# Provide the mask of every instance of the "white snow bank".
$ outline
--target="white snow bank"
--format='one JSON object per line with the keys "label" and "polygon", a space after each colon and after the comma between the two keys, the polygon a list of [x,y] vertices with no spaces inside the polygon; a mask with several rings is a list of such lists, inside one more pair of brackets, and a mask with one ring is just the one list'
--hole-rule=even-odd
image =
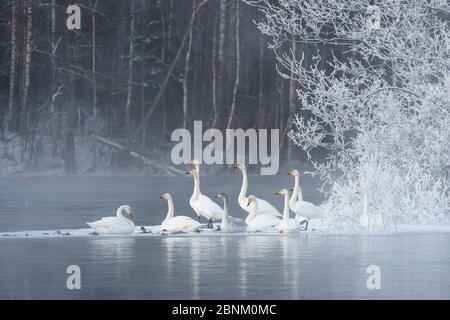
{"label": "white snow bank", "polygon": [[[170,233],[162,230],[160,226],[140,226],[136,227],[134,233],[127,235],[112,235],[102,236],[94,234],[92,229],[88,228],[76,229],[44,230],[23,231],[9,232],[0,232],[0,239],[25,239],[46,238],[53,239],[58,238],[81,237],[149,237],[172,236],[210,236],[233,235],[280,235],[279,231],[275,228],[271,229],[266,229],[262,231],[249,229],[244,232],[228,234],[217,231],[217,224],[215,224],[213,229],[202,228],[199,232],[177,233]],[[413,234],[450,233],[450,225],[438,226],[401,225],[398,225],[395,232],[383,233],[344,233],[339,235],[363,235],[366,234],[375,235],[398,234]],[[298,235],[338,235],[335,233],[329,232],[324,224],[319,223],[314,226],[310,225],[311,226],[307,231],[299,230]]]}
{"label": "white snow bank", "polygon": [[[35,238],[57,238],[80,237],[137,237],[173,236],[203,236],[222,235],[226,234],[216,230],[218,225],[219,224],[214,224],[213,229],[202,228],[199,232],[173,233],[163,231],[159,225],[155,226],[136,226],[134,233],[127,235],[96,235],[91,228],[74,229],[46,230],[10,232],[0,232],[0,239]],[[249,230],[239,233],[233,233],[233,235],[258,234],[279,234],[279,231],[275,228],[271,229],[267,229],[262,232],[257,230]],[[307,231],[309,234],[314,233],[321,233],[317,230]]]}

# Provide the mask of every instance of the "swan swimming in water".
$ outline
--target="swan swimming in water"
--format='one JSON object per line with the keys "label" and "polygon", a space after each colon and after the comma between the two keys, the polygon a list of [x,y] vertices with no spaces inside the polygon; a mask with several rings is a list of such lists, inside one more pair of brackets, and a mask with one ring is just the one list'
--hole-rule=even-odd
{"label": "swan swimming in water", "polygon": [[114,235],[129,234],[133,233],[135,229],[135,224],[129,219],[122,214],[127,213],[131,219],[133,218],[132,211],[131,207],[127,205],[123,205],[118,208],[116,213],[117,217],[105,217],[99,220],[92,222],[86,222],[97,234],[102,235]]}
{"label": "swan swimming in water", "polygon": [[[241,188],[238,199],[239,204],[241,208],[249,213],[251,212],[255,202],[253,201],[249,207],[248,204],[248,198],[246,195],[248,187],[248,178],[245,164],[235,164],[234,168],[241,171],[243,179]],[[275,207],[265,200],[256,197],[258,203],[258,207],[257,214],[268,214],[276,216],[281,218],[281,215]]]}
{"label": "swan swimming in water", "polygon": [[185,173],[194,177],[194,189],[190,199],[189,203],[192,208],[199,217],[201,216],[205,217],[208,221],[207,228],[213,228],[212,221],[215,220],[221,220],[223,216],[224,212],[222,208],[208,197],[202,194],[200,190],[200,180],[196,169],[192,168]]}
{"label": "swan swimming in water", "polygon": [[[272,214],[257,214],[258,210],[259,203],[259,199],[252,195],[247,198],[247,204],[250,208],[250,213],[245,220],[245,221],[249,227],[259,230],[264,229],[276,227],[280,224],[281,220],[277,217]],[[250,206],[253,202],[253,204],[251,207]]]}
{"label": "swan swimming in water", "polygon": [[191,218],[186,216],[174,216],[174,206],[172,198],[169,193],[164,193],[159,198],[167,200],[168,206],[168,211],[166,217],[162,223],[161,222],[161,227],[163,231],[176,232],[189,232],[196,231],[201,228],[202,225],[198,222]]}
{"label": "swan swimming in water", "polygon": [[287,174],[295,178],[294,186],[292,195],[289,201],[289,207],[296,215],[297,220],[304,220],[300,223],[302,224],[306,222],[305,230],[307,230],[310,219],[319,219],[324,217],[325,213],[320,207],[316,206],[310,202],[304,201],[301,188],[299,185],[299,170],[293,169]]}
{"label": "swan swimming in water", "polygon": [[228,202],[228,197],[225,193],[221,193],[216,196],[216,197],[222,199],[224,203],[224,213],[220,226],[220,230],[225,233],[241,232],[245,230],[247,227],[247,225],[243,219],[233,217],[229,215]]}
{"label": "swan swimming in water", "polygon": [[295,219],[290,218],[289,215],[289,191],[286,189],[282,189],[275,194],[284,196],[284,202],[283,217],[278,227],[278,230],[282,233],[288,233],[295,232],[300,230],[300,222]]}

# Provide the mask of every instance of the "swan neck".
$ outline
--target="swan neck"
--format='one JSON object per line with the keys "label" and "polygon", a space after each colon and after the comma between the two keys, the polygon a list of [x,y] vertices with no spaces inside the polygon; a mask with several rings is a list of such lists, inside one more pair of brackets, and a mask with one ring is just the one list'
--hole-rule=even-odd
{"label": "swan neck", "polygon": [[368,197],[366,193],[364,191],[363,198],[363,215],[367,216],[368,214]]}
{"label": "swan neck", "polygon": [[123,208],[122,206],[118,208],[116,212],[117,217],[124,218],[124,215],[123,214],[125,210],[124,207]]}
{"label": "swan neck", "polygon": [[296,194],[297,201],[303,201],[303,197],[302,190],[299,184],[299,176],[295,176],[295,184],[294,191]]}
{"label": "swan neck", "polygon": [[196,200],[199,196],[201,192],[200,191],[200,181],[197,171],[194,175],[194,188],[193,193],[191,198],[192,198]]}
{"label": "swan neck", "polygon": [[284,196],[284,202],[283,217],[283,221],[287,221],[289,218],[289,196],[290,195],[286,194]]}
{"label": "swan neck", "polygon": [[223,200],[223,209],[224,215],[222,216],[227,217],[228,217],[228,199],[226,198],[224,199]]}
{"label": "swan neck", "polygon": [[299,195],[299,178],[298,176],[294,176],[295,180],[292,194],[290,200],[289,199],[289,204],[292,205],[296,202]]}
{"label": "swan neck", "polygon": [[248,180],[247,173],[245,168],[243,168],[242,171],[243,181],[242,179],[242,184],[239,196],[241,198],[246,198],[246,195],[248,187]]}
{"label": "swan neck", "polygon": [[228,199],[226,198],[223,199],[224,203],[224,213],[223,218],[226,218],[224,219],[228,218],[229,212],[228,203]]}
{"label": "swan neck", "polygon": [[170,198],[167,199],[168,206],[168,210],[165,221],[166,220],[170,219],[174,217],[174,207],[173,200]]}

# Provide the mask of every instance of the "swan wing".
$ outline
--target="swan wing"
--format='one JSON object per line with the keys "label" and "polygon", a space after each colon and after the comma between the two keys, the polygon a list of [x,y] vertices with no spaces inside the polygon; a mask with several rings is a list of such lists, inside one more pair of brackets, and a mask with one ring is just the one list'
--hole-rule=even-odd
{"label": "swan wing", "polygon": [[134,223],[126,218],[114,217],[105,217],[101,219],[93,222],[86,223],[97,233],[100,234],[128,234],[133,232],[135,227]]}
{"label": "swan wing", "polygon": [[267,201],[263,199],[257,198],[258,204],[258,213],[256,214],[272,214],[278,217],[280,217],[282,216],[280,212],[272,205]]}
{"label": "swan wing", "polygon": [[312,219],[321,218],[325,216],[324,212],[320,207],[316,206],[310,202],[304,201],[296,201],[291,207],[290,205],[291,210],[298,215],[304,217],[308,219]]}
{"label": "swan wing", "polygon": [[[267,201],[263,199],[257,198],[256,199],[258,203],[258,210],[257,214],[271,214],[280,217],[282,216],[280,212],[272,205]],[[244,198],[240,197],[242,198],[238,198],[238,201],[241,208],[245,211],[249,213],[253,212],[254,203],[251,203],[249,206],[247,205],[248,197]]]}
{"label": "swan wing", "polygon": [[246,224],[244,220],[240,218],[229,216],[228,218],[230,223],[237,226],[241,225],[242,226],[246,226]]}
{"label": "swan wing", "polygon": [[199,229],[202,225],[198,222],[191,218],[186,216],[176,216],[163,223],[161,227],[164,230],[172,232],[180,232],[195,231]]}
{"label": "swan wing", "polygon": [[258,215],[256,216],[252,219],[246,222],[250,227],[257,228],[262,228],[260,229],[275,227],[279,225],[281,221],[282,220],[273,215],[269,214],[261,214],[263,215]]}
{"label": "swan wing", "polygon": [[198,199],[194,201],[191,202],[191,205],[194,210],[197,214],[209,219],[219,220],[222,219],[224,213],[222,208],[216,203],[208,197],[204,195],[199,195]]}
{"label": "swan wing", "polygon": [[278,228],[281,232],[292,232],[296,230],[299,231],[301,226],[299,222],[295,219],[293,219],[289,218],[289,219],[285,221],[281,221]]}
{"label": "swan wing", "polygon": [[242,219],[233,217],[232,216],[228,216],[227,220],[223,219],[220,225],[220,227],[222,232],[240,232],[244,231],[247,227],[247,226],[246,222]]}

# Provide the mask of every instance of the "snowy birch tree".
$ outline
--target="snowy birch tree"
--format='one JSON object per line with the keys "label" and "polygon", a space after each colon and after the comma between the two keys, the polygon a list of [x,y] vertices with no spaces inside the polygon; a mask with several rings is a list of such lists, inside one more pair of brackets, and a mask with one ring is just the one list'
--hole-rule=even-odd
{"label": "snowy birch tree", "polygon": [[[405,223],[444,223],[449,221],[450,115],[450,7],[446,0],[381,0],[377,1],[359,0],[352,1],[338,0],[262,0],[246,2],[259,8],[266,18],[256,23],[260,31],[271,37],[270,47],[276,54],[280,74],[297,82],[298,105],[303,115],[295,117],[294,128],[288,135],[295,143],[306,151],[314,169],[312,174],[318,174],[328,187],[323,189],[329,194],[325,206],[337,229],[361,229],[359,222],[363,209],[361,197],[354,192],[362,187],[368,198],[368,213],[380,228]],[[305,63],[305,53],[293,54],[292,46],[295,41],[317,47],[316,54],[311,57],[313,63]],[[315,150],[326,150],[327,156],[324,161],[317,161],[314,157]],[[332,52],[324,62],[321,50],[326,45]]]}

